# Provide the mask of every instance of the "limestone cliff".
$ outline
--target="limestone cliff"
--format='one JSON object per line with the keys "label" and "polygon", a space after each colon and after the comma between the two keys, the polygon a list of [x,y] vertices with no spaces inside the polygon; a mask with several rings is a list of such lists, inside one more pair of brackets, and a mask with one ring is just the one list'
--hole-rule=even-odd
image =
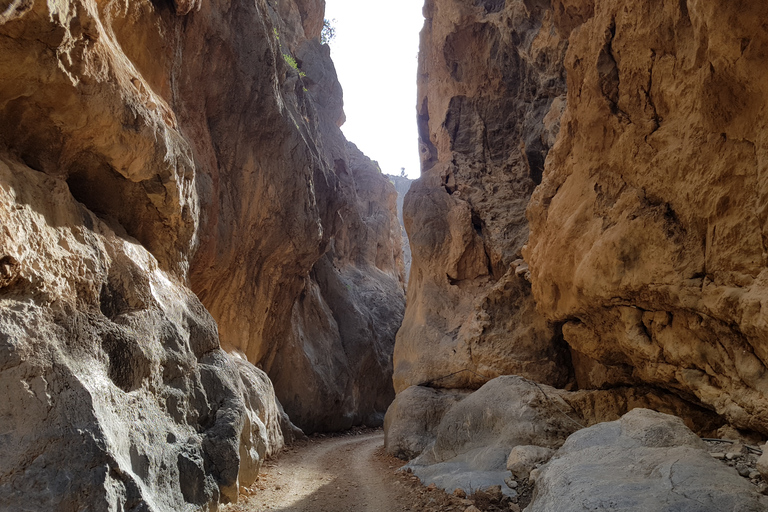
{"label": "limestone cliff", "polygon": [[342,227],[331,240],[329,249],[314,266],[304,282],[304,287],[291,312],[291,331],[285,343],[275,345],[264,367],[274,381],[278,396],[292,420],[306,431],[346,429],[354,425],[380,426],[394,395],[391,379],[394,339],[401,322],[404,307],[403,274],[399,223],[395,215],[396,192],[374,164],[350,143],[348,163],[337,159],[343,197],[355,199],[355,203],[347,203],[339,213],[343,220]]}
{"label": "limestone cliff", "polygon": [[281,414],[267,376],[251,365],[226,354],[219,348],[216,324],[197,298],[134,239],[116,231],[73,198],[65,180],[29,168],[13,158],[0,157],[0,252],[3,256],[0,286],[0,384],[4,397],[0,404],[0,510],[191,510],[237,499],[238,485],[252,484],[265,457],[282,448]]}
{"label": "limestone cliff", "polygon": [[[395,386],[403,401],[387,416],[388,432],[409,432],[401,406],[429,394],[417,387],[400,395],[411,384],[456,390],[444,394],[454,401],[459,389],[474,389],[496,375],[513,374],[583,394],[580,416],[587,424],[612,418],[640,405],[681,415],[692,429],[705,433],[727,423],[739,429],[767,434],[768,332],[762,306],[766,298],[765,199],[762,156],[765,151],[764,90],[768,33],[761,21],[768,13],[760,3],[676,1],[507,0],[491,1],[427,0],[421,45],[418,116],[423,172],[405,199],[405,221],[413,251],[409,300],[395,350]],[[427,447],[430,433],[421,431],[390,451]],[[437,425],[450,399],[426,412],[430,425]]]}
{"label": "limestone cliff", "polygon": [[[79,0],[48,2],[34,0],[9,3],[0,13],[0,385],[8,398],[0,404],[0,509],[59,510],[215,510],[218,503],[236,500],[238,486],[252,483],[264,458],[278,449],[293,431],[274,395],[312,430],[380,422],[391,396],[391,351],[403,304],[402,267],[394,188],[341,134],[342,95],[327,48],[318,41],[325,6],[323,0],[134,2]],[[252,362],[273,374],[278,389]]]}
{"label": "limestone cliff", "polygon": [[768,434],[768,332],[764,305],[768,299],[768,253],[766,249],[766,163],[763,159],[768,145],[765,117],[768,31],[762,21],[768,14],[768,6],[758,2],[696,1],[617,2],[556,2],[563,15],[557,27],[571,41],[564,67],[568,77],[568,98],[560,135],[546,162],[544,178],[530,202],[531,237],[525,255],[530,264],[534,295],[541,311],[548,319],[564,323],[562,332],[574,355],[577,383],[582,388],[648,383],[703,403],[736,427]]}
{"label": "limestone cliff", "polygon": [[407,286],[410,271],[411,263],[412,258],[409,239],[405,230],[403,215],[404,198],[409,190],[413,180],[403,176],[387,175],[387,177],[394,185],[397,192],[397,205],[398,219],[401,224],[402,248],[403,259],[405,275],[405,282]]}
{"label": "limestone cliff", "polygon": [[531,2],[466,2],[455,0],[428,0],[425,5],[418,78],[418,124],[422,157],[422,177],[413,183],[404,203],[404,216],[412,251],[408,304],[395,349],[395,388],[399,391],[410,385],[430,382],[445,388],[477,388],[488,379],[503,374],[518,374],[561,387],[571,382],[568,351],[562,341],[558,327],[537,313],[520,255],[529,233],[524,211],[535,186],[540,182],[544,158],[557,133],[559,110],[564,103],[565,81],[562,63],[567,42],[556,30],[551,11]]}

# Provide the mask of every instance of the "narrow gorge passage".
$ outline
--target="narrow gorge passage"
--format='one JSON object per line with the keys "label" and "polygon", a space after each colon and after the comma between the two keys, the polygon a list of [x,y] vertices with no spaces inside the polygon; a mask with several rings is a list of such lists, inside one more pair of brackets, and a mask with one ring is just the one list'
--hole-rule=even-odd
{"label": "narrow gorge passage", "polygon": [[258,480],[251,488],[253,495],[242,495],[239,503],[223,508],[227,512],[253,512],[267,510],[291,512],[345,512],[389,512],[413,510],[411,493],[415,492],[403,483],[404,477],[395,475],[399,464],[383,454],[384,433],[379,430],[372,433],[310,440],[288,450],[276,461],[265,465]]}

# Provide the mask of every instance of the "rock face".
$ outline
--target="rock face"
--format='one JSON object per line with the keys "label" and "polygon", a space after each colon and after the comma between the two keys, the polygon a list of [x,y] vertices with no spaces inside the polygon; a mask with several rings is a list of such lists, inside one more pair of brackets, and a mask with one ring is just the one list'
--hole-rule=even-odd
{"label": "rock face", "polygon": [[502,2],[466,2],[455,0],[427,0],[424,10],[426,21],[422,32],[419,70],[418,121],[422,155],[422,177],[413,183],[404,203],[404,219],[413,252],[408,305],[395,349],[395,390],[430,382],[445,388],[477,388],[490,378],[504,374],[517,374],[559,387],[570,383],[569,355],[557,327],[536,312],[520,253],[529,236],[525,211],[530,194],[541,179],[544,158],[557,133],[557,113],[563,104],[565,81],[562,64],[567,42],[556,31],[550,11],[521,0]]}
{"label": "rock face", "polygon": [[[242,107],[224,103],[214,114],[218,134],[209,137],[228,141],[210,149],[213,169],[205,194],[208,216],[201,229],[201,248],[196,253],[191,272],[191,286],[219,323],[223,346],[244,353],[250,361],[264,369],[276,383],[276,391],[290,417],[307,432],[342,429],[358,424],[380,425],[394,394],[390,379],[394,338],[404,310],[403,272],[400,234],[396,219],[394,186],[353,146],[349,146],[339,128],[344,119],[342,93],[327,46],[318,43],[319,26],[301,27],[302,8],[283,0],[275,13],[266,3],[251,14],[264,22],[250,48],[265,59],[247,65],[264,68],[281,87],[276,91],[263,91],[240,119],[224,114]],[[239,85],[239,75],[226,78],[246,89],[272,87],[258,72]],[[227,56],[242,58],[243,43],[237,35]],[[195,120],[200,131],[212,130],[210,119]],[[297,70],[287,63],[294,54]]]}
{"label": "rock face", "polygon": [[3,280],[0,289],[0,387],[5,398],[0,404],[0,510],[118,510],[139,509],[162,511],[191,510],[237,499],[238,485],[252,484],[265,457],[282,448],[281,418],[271,385],[265,374],[248,363],[235,360],[220,350],[215,322],[195,296],[134,239],[116,235],[110,227],[73,198],[65,180],[36,171],[12,159],[0,157],[0,252],[3,256]]}
{"label": "rock face", "polygon": [[436,0],[426,2],[421,52],[418,107],[423,171],[405,200],[404,214],[413,252],[409,302],[395,348],[395,388],[399,392],[413,385],[472,390],[496,375],[516,374],[563,389],[580,389],[585,422],[610,420],[647,399],[653,409],[679,414],[699,433],[714,431],[726,422],[737,429],[768,434],[768,329],[764,311],[768,271],[764,238],[764,124],[767,29],[755,21],[768,14],[766,6],[672,1],[647,2],[578,0],[471,2]]}
{"label": "rock face", "polygon": [[601,510],[640,510],[713,512],[726,510],[758,512],[768,508],[768,497],[759,495],[747,481],[730,468],[713,459],[707,452],[704,443],[677,418],[645,409],[636,409],[617,421],[605,423],[580,431],[570,436],[554,458],[540,470],[531,504],[526,510],[530,512]]}
{"label": "rock face", "polygon": [[405,284],[407,285],[410,272],[411,263],[412,259],[410,245],[404,223],[403,214],[404,199],[414,180],[402,176],[388,175],[386,177],[393,183],[397,192],[397,205],[398,219],[401,223],[402,249],[405,277]]}
{"label": "rock face", "polygon": [[344,222],[325,255],[316,263],[305,281],[305,287],[293,308],[291,318],[292,330],[286,342],[276,347],[264,367],[273,379],[279,397],[291,419],[306,431],[347,429],[354,425],[380,426],[394,395],[391,379],[394,340],[401,321],[404,307],[403,274],[399,223],[395,215],[396,192],[374,164],[350,144],[348,173],[344,197],[356,199],[340,212]]}
{"label": "rock face", "polygon": [[[583,425],[542,469],[529,472],[539,446],[554,449],[564,439],[547,415],[509,418],[536,401],[510,384],[518,377],[498,377],[445,411],[420,434],[420,440],[434,439],[411,464],[423,479],[448,488],[470,482],[504,486],[499,446],[513,449],[508,461],[525,488],[535,480],[536,492],[528,511],[620,508],[630,510],[764,510],[767,504],[740,477],[711,458],[685,424],[701,435],[731,429],[768,434],[768,333],[765,313],[768,267],[765,245],[765,84],[768,29],[757,21],[768,15],[766,5],[662,0],[651,2],[572,0],[432,1],[426,3],[420,67],[419,118],[423,171],[405,200],[404,214],[413,254],[408,306],[395,349],[395,386],[399,394],[387,425],[387,449],[398,454],[420,416],[400,411],[404,404],[418,410],[417,397],[429,408],[434,400],[409,385],[472,390],[496,375],[518,374],[537,382],[564,415]],[[508,432],[523,429],[553,434],[550,444],[520,439],[510,444]],[[679,416],[680,420],[637,408],[649,408]],[[481,400],[490,388],[500,391],[492,400]],[[487,427],[493,418],[506,418],[497,429]]]}
{"label": "rock face", "polygon": [[754,21],[768,13],[766,5],[751,4],[742,8],[728,2],[661,2],[657,4],[617,1],[605,3],[571,2],[558,28],[571,41],[564,67],[568,77],[568,99],[560,136],[547,161],[543,180],[530,203],[531,236],[525,256],[530,265],[534,294],[540,309],[549,319],[564,323],[563,336],[573,350],[579,387],[592,387],[647,383],[699,400],[739,428],[768,433],[766,313],[760,308],[766,299],[765,186],[762,176],[765,134],[763,79],[768,70],[764,57],[768,43],[768,30]]}
{"label": "rock face", "polygon": [[[393,187],[341,134],[342,95],[327,48],[317,41],[323,18],[323,0],[131,2],[72,0],[50,3],[34,1],[9,3],[0,13],[0,387],[8,398],[0,404],[0,509],[55,510],[215,510],[219,502],[236,501],[238,486],[253,482],[265,457],[281,448],[285,436],[297,434],[276,399],[312,429],[342,428],[358,423],[380,424],[393,391],[391,353],[404,302],[400,236]],[[276,377],[276,389],[254,362]]]}

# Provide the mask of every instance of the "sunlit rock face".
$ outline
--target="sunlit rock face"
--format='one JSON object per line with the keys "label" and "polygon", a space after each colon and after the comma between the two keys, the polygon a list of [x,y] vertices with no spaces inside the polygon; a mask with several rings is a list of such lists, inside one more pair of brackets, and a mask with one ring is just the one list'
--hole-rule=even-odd
{"label": "sunlit rock face", "polygon": [[[327,48],[317,41],[323,18],[323,1],[237,2],[99,2],[80,0],[48,2],[13,2],[0,13],[0,387],[7,397],[0,404],[0,509],[57,510],[214,510],[219,502],[236,501],[238,486],[252,483],[265,456],[280,449],[290,426],[277,401],[271,381],[254,363],[278,377],[286,405],[313,428],[326,429],[380,421],[391,397],[391,352],[403,305],[401,247],[393,187],[341,134],[342,98]],[[343,362],[322,367],[306,363],[331,339],[331,357]],[[315,291],[323,314],[300,308]],[[295,343],[305,324],[320,333]],[[314,389],[308,384],[325,379],[329,387]],[[344,422],[331,424],[329,417],[344,416]],[[342,403],[336,398],[349,394],[355,399]],[[323,392],[327,402],[313,402]]]}
{"label": "sunlit rock face", "polygon": [[238,485],[252,484],[265,457],[282,448],[281,416],[269,378],[255,367],[220,350],[215,322],[197,298],[136,240],[116,232],[72,196],[66,182],[4,156],[0,158],[0,205],[2,272],[0,287],[0,387],[4,397],[0,404],[0,510],[191,510],[237,499]]}
{"label": "sunlit rock face", "polygon": [[767,14],[765,5],[719,2],[595,2],[583,0],[465,2],[438,0],[426,2],[420,66],[418,107],[423,173],[405,200],[405,220],[413,251],[408,307],[395,349],[395,387],[399,392],[411,385],[473,389],[490,377],[510,372],[559,387],[609,391],[616,396],[608,401],[589,399],[588,417],[609,417],[628,405],[617,390],[645,390],[656,410],[670,408],[687,421],[714,428],[724,424],[768,434],[766,320],[761,308],[766,296],[766,268],[763,161],[767,30],[757,21]]}
{"label": "sunlit rock face", "polygon": [[410,245],[404,225],[403,220],[403,209],[405,196],[410,189],[411,184],[414,180],[403,176],[387,175],[387,177],[394,185],[397,192],[397,200],[398,218],[401,223],[401,233],[403,241],[402,246],[402,250],[405,273],[405,280],[406,286],[408,281],[412,259]]}
{"label": "sunlit rock face", "polygon": [[528,210],[532,230],[525,256],[530,265],[533,292],[540,310],[548,319],[563,323],[563,337],[572,350],[579,387],[651,384],[703,403],[739,428],[768,433],[768,332],[764,305],[768,299],[767,283],[765,150],[768,134],[765,121],[768,32],[760,21],[768,14],[765,4],[724,2],[595,2],[557,2],[559,32],[570,41],[565,67],[568,78],[568,99],[558,140],[547,160],[542,184],[535,191]]}
{"label": "sunlit rock face", "polygon": [[560,111],[564,105],[565,81],[562,64],[567,42],[556,29],[551,11],[544,4],[519,1],[479,2],[429,0],[424,7],[426,22],[422,32],[418,82],[418,121],[422,162],[422,177],[413,183],[404,203],[404,217],[413,253],[405,318],[395,346],[395,388],[399,391],[411,385],[430,383],[443,388],[477,388],[488,379],[503,374],[517,374],[559,387],[572,381],[568,351],[561,338],[559,329],[536,311],[521,253],[529,233],[525,212],[531,192],[541,180],[544,159],[557,134]]}

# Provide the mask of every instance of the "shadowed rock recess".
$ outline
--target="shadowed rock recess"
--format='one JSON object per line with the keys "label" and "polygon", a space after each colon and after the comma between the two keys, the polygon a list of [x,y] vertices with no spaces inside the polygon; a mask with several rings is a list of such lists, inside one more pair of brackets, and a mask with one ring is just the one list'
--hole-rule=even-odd
{"label": "shadowed rock recess", "polygon": [[265,457],[280,450],[285,440],[300,434],[284,413],[278,398],[296,423],[310,432],[380,424],[393,395],[391,353],[404,308],[402,249],[394,186],[341,134],[342,94],[327,47],[318,42],[325,8],[323,0],[134,2],[79,0],[48,1],[9,1],[0,5],[0,392],[0,510],[60,511],[99,510],[187,511],[217,509],[217,503],[237,500],[239,486],[252,484]]}
{"label": "shadowed rock recess", "polygon": [[[569,497],[563,489],[597,463],[578,444],[600,445],[602,434],[571,441],[563,425],[575,430],[619,418],[633,408],[647,408],[678,416],[698,435],[746,437],[754,442],[768,437],[768,290],[766,89],[768,70],[768,7],[760,2],[630,0],[426,0],[420,51],[417,112],[423,172],[404,200],[404,220],[413,252],[406,313],[394,350],[394,384],[398,394],[386,417],[387,451],[408,459],[421,481],[447,488],[500,484],[508,495],[533,488],[533,510],[619,509],[690,510],[763,510],[747,484],[742,502],[725,486],[703,501],[708,480],[697,481],[678,502],[659,494],[665,506],[631,493],[677,486],[688,475],[710,472],[706,453],[684,458],[659,450],[653,463],[671,475],[655,482],[642,477],[623,499],[602,490],[600,496]],[[568,447],[551,469],[504,484],[505,469],[504,452],[540,454],[565,442]],[[516,439],[506,436],[511,409],[522,414],[514,422],[531,422],[540,439]],[[523,392],[510,381],[502,375],[518,375],[534,389]],[[664,420],[652,420],[645,427],[663,429]],[[523,414],[529,406],[540,416]]]}

